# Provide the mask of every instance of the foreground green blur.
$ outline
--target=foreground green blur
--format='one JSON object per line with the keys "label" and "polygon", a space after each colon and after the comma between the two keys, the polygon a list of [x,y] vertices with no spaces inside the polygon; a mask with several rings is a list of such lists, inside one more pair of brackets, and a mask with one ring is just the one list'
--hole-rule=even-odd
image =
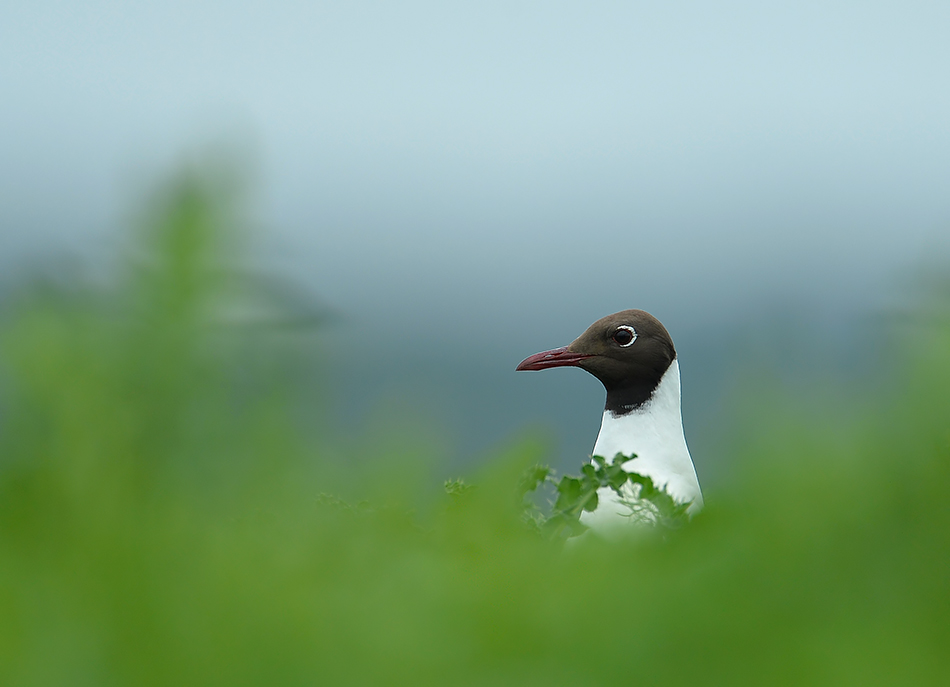
{"label": "foreground green blur", "polygon": [[683,530],[613,542],[585,541],[565,549],[528,528],[516,488],[525,469],[545,458],[537,443],[525,439],[448,493],[434,495],[425,477],[432,468],[421,456],[383,444],[370,455],[342,458],[301,418],[299,370],[308,365],[307,353],[226,320],[240,283],[221,257],[232,252],[233,199],[205,175],[184,174],[164,188],[134,234],[137,246],[108,287],[69,282],[26,287],[3,300],[0,371],[0,685],[326,685],[945,684],[950,665],[950,299],[936,297],[896,330],[891,377],[871,398],[806,403],[765,389],[754,408],[738,408],[731,488],[707,495],[707,509]]}

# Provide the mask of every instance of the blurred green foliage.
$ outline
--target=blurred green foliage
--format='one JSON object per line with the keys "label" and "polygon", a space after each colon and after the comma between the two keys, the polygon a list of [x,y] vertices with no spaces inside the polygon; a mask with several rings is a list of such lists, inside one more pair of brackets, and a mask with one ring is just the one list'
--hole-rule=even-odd
{"label": "blurred green foliage", "polygon": [[410,452],[380,448],[354,468],[309,432],[298,417],[299,369],[307,355],[218,322],[236,279],[220,258],[233,253],[234,198],[205,174],[182,174],[159,193],[136,234],[136,249],[108,287],[65,285],[24,288],[4,299],[0,347],[0,683],[7,685],[362,685],[385,684],[522,685],[682,684],[945,684],[950,671],[950,321],[944,298],[895,328],[893,362],[899,381],[874,398],[803,402],[762,387],[755,406],[737,409],[732,488],[707,494],[708,508],[687,526],[661,537],[646,533],[613,543],[590,539],[566,550],[525,525],[518,487],[526,469],[545,457],[538,443],[527,439],[511,447],[480,472],[436,495],[417,477],[430,469]]}

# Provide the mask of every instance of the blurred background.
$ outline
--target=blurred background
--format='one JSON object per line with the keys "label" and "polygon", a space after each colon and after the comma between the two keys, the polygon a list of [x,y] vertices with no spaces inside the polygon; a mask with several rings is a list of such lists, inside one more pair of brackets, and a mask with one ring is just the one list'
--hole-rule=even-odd
{"label": "blurred background", "polygon": [[[945,684],[950,641],[950,393],[950,88],[950,6],[946,3],[522,3],[50,2],[39,0],[0,6],[0,683],[5,685],[620,684]],[[633,306],[651,311],[670,329],[682,364],[685,428],[708,505],[680,531],[639,530],[608,544],[589,537],[567,552],[531,528],[516,486],[532,463],[576,473],[597,435],[604,400],[600,383],[578,370],[515,374],[514,365],[531,353],[566,344],[602,315]]]}
{"label": "blurred background", "polygon": [[43,1],[7,3],[0,14],[0,259],[6,272],[57,254],[106,265],[134,195],[196,148],[224,144],[252,174],[253,270],[287,281],[301,298],[337,315],[326,335],[337,350],[330,373],[341,427],[409,423],[432,436],[455,461],[468,462],[527,424],[549,428],[560,465],[571,466],[588,453],[599,424],[602,389],[581,371],[515,376],[513,366],[530,353],[566,344],[597,318],[623,308],[646,308],[667,325],[680,352],[687,431],[701,479],[718,480],[715,441],[721,402],[752,362],[787,374],[854,375],[876,343],[881,310],[894,306],[907,268],[947,255],[950,240],[950,88],[950,7],[940,2],[653,3],[227,2],[208,0],[129,5],[93,0],[82,4]]}

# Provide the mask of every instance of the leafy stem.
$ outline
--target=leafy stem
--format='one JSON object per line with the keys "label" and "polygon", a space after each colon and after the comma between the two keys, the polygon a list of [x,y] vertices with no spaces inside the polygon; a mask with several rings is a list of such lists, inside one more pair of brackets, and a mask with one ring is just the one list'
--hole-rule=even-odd
{"label": "leafy stem", "polygon": [[580,520],[582,513],[596,511],[600,501],[599,489],[609,488],[616,494],[620,503],[630,511],[622,515],[632,520],[670,529],[677,529],[688,521],[687,511],[690,503],[678,503],[663,489],[656,486],[650,477],[624,470],[622,465],[636,457],[617,454],[609,464],[603,456],[593,456],[590,463],[584,465],[578,477],[565,475],[558,480],[550,467],[541,465],[534,466],[524,473],[520,486],[522,498],[546,485],[553,485],[557,495],[550,513],[546,515],[535,505],[526,503],[526,519],[547,536],[556,539],[564,539],[581,534],[588,529]]}

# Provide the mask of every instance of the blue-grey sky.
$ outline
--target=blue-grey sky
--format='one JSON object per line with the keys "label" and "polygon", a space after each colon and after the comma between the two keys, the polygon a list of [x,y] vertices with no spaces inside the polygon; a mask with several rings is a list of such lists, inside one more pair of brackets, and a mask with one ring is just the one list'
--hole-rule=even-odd
{"label": "blue-grey sky", "polygon": [[856,2],[337,2],[167,0],[163,3],[7,1],[0,8],[0,247],[5,263],[54,250],[105,251],[132,188],[167,171],[183,152],[211,141],[236,141],[257,160],[258,257],[313,289],[355,322],[373,322],[390,342],[422,348],[435,342],[491,349],[510,358],[567,342],[592,320],[625,307],[643,307],[659,315],[678,339],[701,340],[701,332],[780,299],[835,313],[874,309],[900,270],[948,249],[950,216],[950,2]]}
{"label": "blue-grey sky", "polygon": [[31,2],[5,3],[0,13],[0,211],[4,251],[11,254],[114,225],[130,175],[156,173],[183,151],[211,139],[241,139],[259,158],[261,219],[270,231],[266,246],[342,307],[401,310],[466,307],[472,321],[490,322],[494,308],[510,313],[530,306],[546,318],[566,308],[593,315],[630,305],[651,305],[685,317],[743,305],[751,297],[780,292],[854,303],[889,277],[895,266],[922,258],[950,231],[950,5],[944,2],[505,3],[121,2]]}

